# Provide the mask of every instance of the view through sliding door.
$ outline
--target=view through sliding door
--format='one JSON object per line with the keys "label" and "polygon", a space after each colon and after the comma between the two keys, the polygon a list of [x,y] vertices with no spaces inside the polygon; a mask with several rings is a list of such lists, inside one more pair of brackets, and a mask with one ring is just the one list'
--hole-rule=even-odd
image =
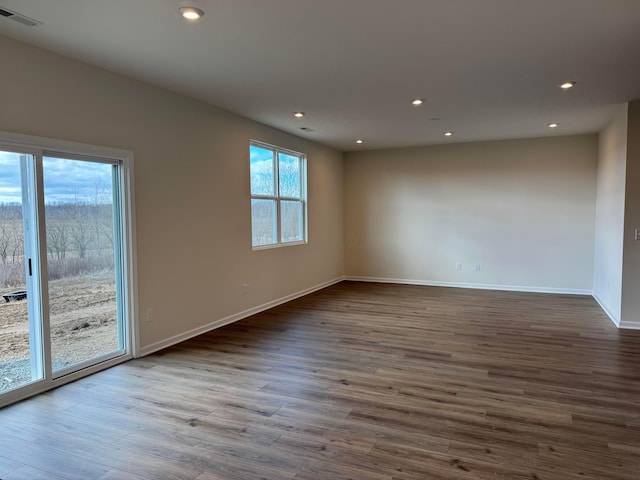
{"label": "view through sliding door", "polygon": [[130,303],[127,270],[126,211],[123,192],[124,179],[122,162],[118,160],[43,151],[31,154],[0,147],[0,406],[4,395],[14,395],[22,389],[42,390],[55,384],[56,379],[131,354],[129,324]]}
{"label": "view through sliding door", "polygon": [[45,209],[48,283],[48,305],[52,366],[54,374],[109,356],[124,354],[123,320],[119,299],[121,288],[118,280],[121,276],[121,259],[119,238],[118,165],[73,159],[45,156],[43,160],[44,200]]}

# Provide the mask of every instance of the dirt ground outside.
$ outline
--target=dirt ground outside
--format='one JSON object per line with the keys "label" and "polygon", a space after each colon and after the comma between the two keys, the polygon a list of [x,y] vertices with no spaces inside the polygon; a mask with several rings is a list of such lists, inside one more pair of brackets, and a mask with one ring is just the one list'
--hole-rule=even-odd
{"label": "dirt ground outside", "polygon": [[[115,289],[113,272],[51,281],[49,285],[51,338],[54,369],[58,369],[117,349],[117,334]],[[0,290],[0,391],[12,388],[16,383],[21,384],[30,380],[29,345],[29,336],[26,300],[5,302],[1,295],[18,289]]]}

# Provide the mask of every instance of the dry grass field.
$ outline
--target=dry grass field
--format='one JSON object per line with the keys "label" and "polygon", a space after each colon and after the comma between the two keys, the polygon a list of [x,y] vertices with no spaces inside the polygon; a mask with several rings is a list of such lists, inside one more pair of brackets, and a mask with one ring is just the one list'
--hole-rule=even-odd
{"label": "dry grass field", "polygon": [[[116,349],[117,345],[113,273],[63,279],[50,282],[50,317],[52,344],[52,351],[55,368],[67,365]],[[0,297],[0,386],[0,391],[8,385],[7,375],[12,363],[23,361],[29,357],[29,337],[26,300],[5,303]],[[13,290],[0,290],[0,295]]]}

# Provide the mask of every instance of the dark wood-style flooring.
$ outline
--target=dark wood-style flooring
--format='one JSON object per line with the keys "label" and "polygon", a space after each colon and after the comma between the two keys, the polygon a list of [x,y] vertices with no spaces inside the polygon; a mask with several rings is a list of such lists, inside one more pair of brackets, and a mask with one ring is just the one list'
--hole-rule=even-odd
{"label": "dark wood-style flooring", "polygon": [[640,332],[617,330],[590,297],[344,282],[144,358],[135,360],[28,400],[0,410],[0,478],[4,480],[139,480],[143,479],[220,480],[440,480],[461,479],[540,480],[640,480]]}

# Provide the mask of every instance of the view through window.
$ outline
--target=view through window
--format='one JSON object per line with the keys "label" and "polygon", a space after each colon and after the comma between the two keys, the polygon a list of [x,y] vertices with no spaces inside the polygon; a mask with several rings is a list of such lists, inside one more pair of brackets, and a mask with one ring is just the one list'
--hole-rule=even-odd
{"label": "view through window", "polygon": [[306,242],[307,223],[306,206],[306,158],[303,154],[257,142],[251,142],[250,147],[251,214],[252,222],[252,244],[253,248],[302,243]]}

